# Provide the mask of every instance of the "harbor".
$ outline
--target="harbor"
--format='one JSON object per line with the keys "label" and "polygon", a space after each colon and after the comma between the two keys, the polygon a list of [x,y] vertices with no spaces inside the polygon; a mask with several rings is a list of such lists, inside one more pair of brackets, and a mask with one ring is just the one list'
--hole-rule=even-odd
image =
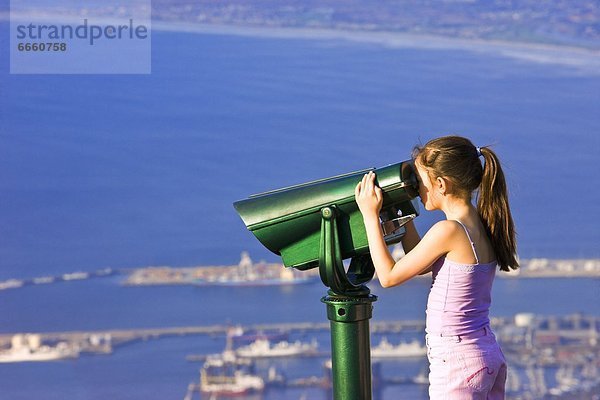
{"label": "harbor", "polygon": [[[195,378],[182,388],[184,399],[219,398],[236,393],[249,399],[271,399],[279,393],[321,393],[315,398],[328,398],[331,388],[331,371],[329,325],[326,321],[271,323],[262,318],[262,323],[238,322],[233,318],[225,323],[176,325],[126,329],[6,332],[0,335],[0,364],[29,363],[48,363],[67,364],[98,357],[115,357],[131,348],[153,348],[184,337],[189,344],[198,343],[205,351],[190,351],[180,356],[180,361]],[[590,398],[600,390],[599,317],[579,313],[551,315],[524,312],[492,319],[492,325],[507,357],[510,366],[507,387],[510,398],[520,400]],[[252,261],[247,253],[242,253],[238,264],[221,266],[173,267],[149,267],[126,269],[103,268],[90,272],[77,271],[56,276],[45,276],[21,280],[14,279],[0,284],[0,289],[40,288],[40,292],[54,284],[65,284],[69,290],[85,291],[86,281],[99,278],[111,278],[97,283],[124,295],[134,290],[148,292],[152,289],[161,291],[186,290],[193,299],[202,300],[208,289],[213,296],[238,287],[235,292],[240,296],[265,292],[279,295],[280,291],[289,295],[311,291],[319,284],[318,270],[300,271],[284,268],[281,264]],[[373,319],[371,323],[371,352],[374,398],[384,398],[380,393],[385,390],[426,390],[428,372],[424,340],[424,321],[420,319],[384,320]],[[565,277],[596,278],[598,260],[566,260],[530,259],[521,261],[523,268],[519,274],[500,274],[508,290],[512,286],[545,281],[527,278],[561,278]],[[426,278],[416,280],[424,284]]]}
{"label": "harbor", "polygon": [[[204,354],[189,354],[186,358],[192,369],[196,368],[200,374],[198,380],[189,384],[185,399],[199,398],[200,393],[221,395],[240,389],[242,393],[259,393],[269,389],[302,387],[328,390],[330,385],[328,323],[315,322],[236,325],[232,324],[145,329],[56,332],[25,332],[0,335],[0,362],[66,362],[80,357],[109,356],[125,346],[137,342],[149,347],[155,341],[172,337],[195,336],[209,338],[216,352]],[[507,387],[510,398],[519,400],[542,399],[583,398],[600,390],[600,317],[577,314],[562,316],[545,316],[524,313],[510,318],[497,318],[492,320],[492,325],[510,365]],[[371,325],[372,339],[373,382],[374,388],[392,385],[427,385],[427,374],[425,370],[424,321],[403,320],[399,321],[373,321]],[[303,376],[287,378],[284,359],[312,358],[314,367]],[[406,362],[422,366],[411,374],[399,375],[393,373],[394,365]]]}

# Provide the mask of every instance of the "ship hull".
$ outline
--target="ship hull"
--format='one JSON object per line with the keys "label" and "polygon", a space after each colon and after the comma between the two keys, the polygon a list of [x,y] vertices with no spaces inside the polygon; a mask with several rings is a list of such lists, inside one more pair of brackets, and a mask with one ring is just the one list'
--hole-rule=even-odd
{"label": "ship hull", "polygon": [[207,389],[201,389],[200,392],[205,395],[217,395],[231,397],[242,397],[255,394],[259,394],[263,392],[263,390],[253,389],[242,389],[238,390],[234,389],[217,389],[213,390]]}
{"label": "ship hull", "polygon": [[61,360],[73,358],[77,358],[77,354],[74,353],[70,354],[52,354],[33,354],[24,356],[18,355],[0,355],[0,363],[9,363],[32,362],[40,362]]}

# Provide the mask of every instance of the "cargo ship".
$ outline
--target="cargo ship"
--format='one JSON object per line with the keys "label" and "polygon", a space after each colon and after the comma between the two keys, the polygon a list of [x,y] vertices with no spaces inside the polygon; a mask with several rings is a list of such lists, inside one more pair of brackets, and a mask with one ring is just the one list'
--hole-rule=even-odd
{"label": "cargo ship", "polygon": [[203,366],[200,371],[200,392],[209,395],[236,396],[240,396],[258,393],[262,393],[265,388],[265,384],[264,379],[256,374],[253,362],[248,359],[237,357],[235,353],[231,351],[226,351],[221,354],[208,356]]}
{"label": "cargo ship", "polygon": [[267,358],[282,357],[313,356],[318,354],[318,344],[315,339],[310,343],[305,343],[298,341],[293,342],[281,341],[273,344],[267,339],[261,338],[245,346],[240,347],[235,351],[238,356],[249,358]]}
{"label": "cargo ship", "polygon": [[54,346],[42,345],[39,335],[32,335],[13,335],[11,348],[0,352],[0,363],[34,362],[51,361],[71,358],[75,358],[79,356],[79,350],[68,345],[67,343],[61,342]]}

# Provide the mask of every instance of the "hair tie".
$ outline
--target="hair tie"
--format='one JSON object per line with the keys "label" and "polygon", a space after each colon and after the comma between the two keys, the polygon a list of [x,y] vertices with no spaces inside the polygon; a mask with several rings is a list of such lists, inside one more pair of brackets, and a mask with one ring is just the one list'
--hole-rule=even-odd
{"label": "hair tie", "polygon": [[476,147],[477,155],[477,157],[481,157],[482,156],[481,149],[480,147]]}

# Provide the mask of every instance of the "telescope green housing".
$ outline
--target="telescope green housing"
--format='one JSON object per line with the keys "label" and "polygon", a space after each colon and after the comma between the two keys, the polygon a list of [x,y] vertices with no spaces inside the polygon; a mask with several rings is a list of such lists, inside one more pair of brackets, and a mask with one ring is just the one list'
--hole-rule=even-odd
{"label": "telescope green housing", "polygon": [[404,234],[402,225],[418,215],[418,186],[412,161],[406,161],[376,169],[372,168],[253,195],[246,199],[235,202],[234,206],[247,227],[265,247],[274,253],[281,256],[285,266],[304,270],[319,267],[319,256],[322,240],[322,228],[323,218],[330,210],[334,210],[337,227],[337,237],[341,259],[352,258],[368,254],[368,243],[362,216],[355,200],[355,187],[365,173],[373,170],[377,176],[377,183],[383,193],[383,206],[380,214],[386,243],[390,245],[399,242]]}

